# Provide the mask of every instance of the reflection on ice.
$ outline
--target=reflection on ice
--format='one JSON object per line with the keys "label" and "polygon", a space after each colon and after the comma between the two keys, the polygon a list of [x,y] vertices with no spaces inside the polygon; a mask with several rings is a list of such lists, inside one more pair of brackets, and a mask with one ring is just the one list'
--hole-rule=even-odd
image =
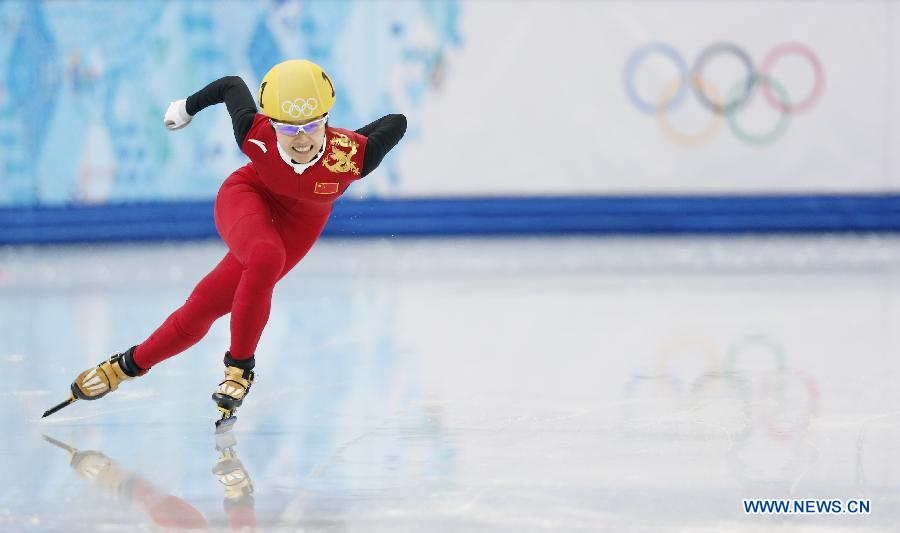
{"label": "reflection on ice", "polygon": [[249,474],[238,457],[236,449],[237,441],[234,431],[226,431],[215,435],[216,447],[219,455],[212,470],[224,490],[223,508],[228,518],[228,527],[233,530],[240,530],[244,528],[255,528],[257,524],[254,506],[253,485]]}
{"label": "reflection on ice", "polygon": [[[196,508],[186,501],[160,488],[139,473],[129,470],[100,451],[90,450],[80,450],[44,434],[44,440],[55,446],[68,452],[70,459],[69,465],[77,476],[89,482],[89,487],[111,498],[119,512],[110,513],[106,505],[84,514],[89,523],[84,525],[99,531],[123,526],[132,527],[140,523],[143,518],[149,518],[152,523],[160,527],[180,529],[207,529],[207,520]],[[138,509],[144,513],[134,513]]]}
{"label": "reflection on ice", "polygon": [[[123,530],[142,529],[150,524],[170,530],[190,530],[226,527],[228,531],[256,530],[258,523],[255,507],[254,488],[250,474],[238,456],[236,432],[228,431],[214,435],[216,455],[211,471],[221,488],[222,497],[220,510],[210,510],[206,496],[197,499],[196,506],[188,499],[174,495],[141,473],[131,470],[102,452],[95,450],[81,450],[47,435],[42,435],[45,441],[69,454],[69,465],[77,477],[88,482],[88,488],[102,494],[104,501],[111,500],[115,505],[100,504],[82,511],[80,519],[88,522],[73,526],[74,530]],[[342,522],[334,520],[334,509],[329,509],[330,518],[319,516],[321,503],[315,503],[316,495],[308,491],[300,491],[288,502],[275,522],[269,517],[266,525],[307,527],[312,526],[334,530]],[[197,506],[205,506],[205,513],[200,511]]]}

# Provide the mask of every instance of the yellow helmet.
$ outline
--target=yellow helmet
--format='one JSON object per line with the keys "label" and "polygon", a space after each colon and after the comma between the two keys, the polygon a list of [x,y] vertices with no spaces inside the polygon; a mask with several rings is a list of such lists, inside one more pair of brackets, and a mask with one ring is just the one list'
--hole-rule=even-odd
{"label": "yellow helmet", "polygon": [[288,60],[273,66],[264,77],[259,88],[259,102],[260,112],[277,121],[296,122],[323,115],[331,109],[335,100],[335,91],[330,78],[319,65],[306,60]]}

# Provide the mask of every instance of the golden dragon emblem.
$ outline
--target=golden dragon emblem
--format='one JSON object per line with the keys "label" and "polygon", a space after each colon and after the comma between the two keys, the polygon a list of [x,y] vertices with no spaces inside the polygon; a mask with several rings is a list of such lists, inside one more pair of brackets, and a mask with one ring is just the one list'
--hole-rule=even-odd
{"label": "golden dragon emblem", "polygon": [[332,137],[330,141],[331,147],[331,151],[323,162],[323,166],[330,171],[336,173],[346,173],[351,172],[355,175],[360,175],[360,171],[352,159],[354,155],[358,152],[358,143],[352,140],[347,136],[341,133],[336,132],[332,132]]}

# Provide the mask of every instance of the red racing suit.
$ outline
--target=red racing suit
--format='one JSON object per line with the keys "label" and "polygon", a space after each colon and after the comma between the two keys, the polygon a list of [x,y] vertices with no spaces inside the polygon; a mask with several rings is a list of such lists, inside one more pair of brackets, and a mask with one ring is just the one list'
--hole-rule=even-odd
{"label": "red racing suit", "polygon": [[230,175],[220,188],[215,203],[214,217],[217,230],[229,251],[215,268],[200,281],[184,304],[170,315],[160,327],[134,350],[134,360],[141,369],[148,369],[163,360],[184,351],[202,338],[216,319],[231,312],[231,336],[230,357],[239,360],[252,358],[269,315],[274,285],[295,266],[311,248],[323,230],[335,200],[362,174],[367,137],[349,130],[327,127],[321,155],[313,165],[300,172],[280,156],[275,133],[267,117],[257,113],[240,148],[251,161]]}

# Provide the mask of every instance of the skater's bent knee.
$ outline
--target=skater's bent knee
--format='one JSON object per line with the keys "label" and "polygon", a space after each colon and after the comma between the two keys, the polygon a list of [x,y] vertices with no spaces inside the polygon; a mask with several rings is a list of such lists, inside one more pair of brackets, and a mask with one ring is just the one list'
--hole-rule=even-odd
{"label": "skater's bent knee", "polygon": [[276,278],[281,272],[284,266],[286,259],[285,249],[281,243],[266,241],[261,241],[253,245],[248,258],[246,268],[258,275],[266,277]]}

